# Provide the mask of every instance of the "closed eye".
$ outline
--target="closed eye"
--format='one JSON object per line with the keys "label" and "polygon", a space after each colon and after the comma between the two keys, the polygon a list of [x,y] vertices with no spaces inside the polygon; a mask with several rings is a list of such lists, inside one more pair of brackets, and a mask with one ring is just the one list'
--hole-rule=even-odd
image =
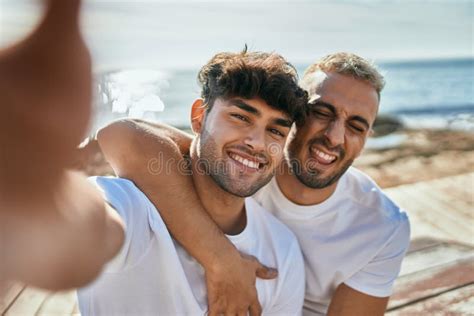
{"label": "closed eye", "polygon": [[360,133],[365,132],[365,128],[357,126],[357,125],[352,124],[348,125],[354,130],[355,130],[355,131]]}
{"label": "closed eye", "polygon": [[327,112],[318,110],[314,110],[313,113],[314,116],[321,118],[330,118],[332,115],[332,113]]}

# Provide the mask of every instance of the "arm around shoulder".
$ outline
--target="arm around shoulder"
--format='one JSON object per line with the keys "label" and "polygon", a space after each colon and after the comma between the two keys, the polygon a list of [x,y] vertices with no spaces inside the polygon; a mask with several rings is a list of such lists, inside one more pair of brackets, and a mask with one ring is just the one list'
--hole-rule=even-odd
{"label": "arm around shoulder", "polygon": [[118,176],[129,178],[133,177],[135,173],[149,166],[151,159],[161,159],[160,163],[164,161],[177,161],[182,159],[183,154],[188,152],[192,140],[192,136],[184,132],[170,126],[158,123],[153,123],[136,119],[122,119],[113,122],[98,130],[96,137],[102,151],[104,155]]}

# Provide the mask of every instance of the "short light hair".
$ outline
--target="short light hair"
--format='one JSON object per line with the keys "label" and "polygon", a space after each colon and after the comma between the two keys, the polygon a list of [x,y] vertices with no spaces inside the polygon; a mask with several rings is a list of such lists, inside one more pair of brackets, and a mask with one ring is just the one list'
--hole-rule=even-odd
{"label": "short light hair", "polygon": [[317,71],[330,72],[336,73],[353,77],[354,79],[363,81],[371,85],[376,91],[380,101],[380,94],[385,85],[385,80],[374,64],[363,58],[352,53],[339,52],[333,54],[327,55],[308,67],[305,72],[302,79],[302,83],[304,86],[305,81],[308,80],[308,76]]}

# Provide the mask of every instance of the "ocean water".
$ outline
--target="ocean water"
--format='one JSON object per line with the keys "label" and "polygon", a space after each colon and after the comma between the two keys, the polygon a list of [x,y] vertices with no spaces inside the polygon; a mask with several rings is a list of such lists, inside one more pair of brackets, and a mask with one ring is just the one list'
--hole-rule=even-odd
{"label": "ocean water", "polygon": [[[457,59],[453,60],[411,61],[383,63],[378,66],[386,79],[386,87],[382,93],[380,113],[396,116],[408,127],[421,128],[443,128],[465,130],[474,132],[474,59]],[[163,70],[159,69],[125,69],[123,70],[97,74],[94,123],[92,129],[99,127],[114,119],[125,117],[143,118],[168,123],[178,127],[189,127],[189,110],[193,100],[199,96],[199,87],[196,80],[198,69]],[[302,75],[307,65],[297,65],[298,72]]]}

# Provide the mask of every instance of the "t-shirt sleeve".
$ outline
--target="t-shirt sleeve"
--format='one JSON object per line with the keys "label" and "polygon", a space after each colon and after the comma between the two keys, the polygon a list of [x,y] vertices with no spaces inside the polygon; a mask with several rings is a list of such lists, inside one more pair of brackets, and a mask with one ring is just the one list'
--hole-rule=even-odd
{"label": "t-shirt sleeve", "polygon": [[390,240],[382,250],[364,267],[344,282],[348,286],[356,290],[375,297],[387,297],[391,295],[394,282],[400,272],[401,264],[410,242],[410,228],[408,218],[404,217]]}
{"label": "t-shirt sleeve", "polygon": [[125,241],[120,251],[104,268],[104,273],[115,273],[133,267],[147,251],[153,234],[149,221],[149,212],[154,210],[151,209],[148,201],[143,193],[129,180],[119,178],[101,177],[93,177],[88,179],[103,193],[104,199],[119,215],[122,219],[125,225]]}
{"label": "t-shirt sleeve", "polygon": [[303,257],[298,243],[295,238],[288,253],[287,259],[282,270],[281,267],[278,274],[279,284],[280,282],[278,293],[270,311],[263,311],[263,315],[302,315],[302,311],[305,293],[305,277],[304,272],[305,270]]}

